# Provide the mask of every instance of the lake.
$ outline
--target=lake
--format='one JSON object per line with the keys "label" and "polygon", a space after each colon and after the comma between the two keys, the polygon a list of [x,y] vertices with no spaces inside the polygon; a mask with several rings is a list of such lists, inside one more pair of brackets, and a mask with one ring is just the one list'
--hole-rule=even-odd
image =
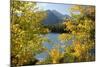
{"label": "lake", "polygon": [[[44,41],[43,46],[49,50],[50,50],[56,46],[59,46],[60,47],[60,51],[63,52],[65,50],[63,48],[71,44],[72,42],[72,40],[69,40],[65,46],[64,41],[63,43],[59,40],[58,35],[59,37],[60,33],[49,33],[44,36],[46,37],[54,44],[52,44],[48,42],[45,42]],[[40,61],[45,59],[48,55],[48,52],[43,52],[43,53],[36,55],[36,59],[40,60]]]}

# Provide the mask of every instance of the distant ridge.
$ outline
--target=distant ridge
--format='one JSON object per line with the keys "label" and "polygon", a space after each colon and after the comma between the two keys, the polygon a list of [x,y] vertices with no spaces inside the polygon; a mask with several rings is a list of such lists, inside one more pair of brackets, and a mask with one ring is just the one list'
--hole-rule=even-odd
{"label": "distant ridge", "polygon": [[47,16],[43,21],[43,24],[46,25],[53,25],[61,23],[64,21],[64,18],[69,18],[69,16],[68,15],[64,15],[59,12],[55,10],[46,10]]}

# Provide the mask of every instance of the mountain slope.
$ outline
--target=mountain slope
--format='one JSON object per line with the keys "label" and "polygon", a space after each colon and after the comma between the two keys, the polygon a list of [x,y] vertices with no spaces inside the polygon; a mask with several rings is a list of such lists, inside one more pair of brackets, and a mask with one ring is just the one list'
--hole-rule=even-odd
{"label": "mountain slope", "polygon": [[68,15],[63,15],[57,11],[55,10],[47,10],[46,13],[47,13],[47,17],[44,19],[43,24],[46,25],[53,25],[58,24],[63,22],[63,20],[66,16],[69,17]]}

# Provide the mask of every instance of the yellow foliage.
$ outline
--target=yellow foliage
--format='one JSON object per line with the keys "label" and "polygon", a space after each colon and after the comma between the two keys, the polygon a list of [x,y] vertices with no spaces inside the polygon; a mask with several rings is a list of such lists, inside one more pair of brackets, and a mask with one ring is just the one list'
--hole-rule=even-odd
{"label": "yellow foliage", "polygon": [[[50,30],[43,28],[42,24],[41,26],[41,21],[45,18],[46,14],[45,12],[41,11],[39,12],[35,10],[37,10],[36,8],[36,4],[35,2],[31,2],[17,1],[12,1],[11,4],[11,62],[12,60],[11,64],[14,66],[17,66],[27,64],[31,62],[29,61],[33,61],[36,60],[34,57],[36,54],[41,52],[45,49],[44,48],[41,44],[42,43],[44,39],[40,36],[40,33],[44,33],[44,32],[46,33]],[[34,34],[37,33],[39,34]]]}
{"label": "yellow foliage", "polygon": [[76,43],[74,48],[75,52],[74,55],[78,57],[81,55],[82,51],[82,47],[79,42],[77,43]]}
{"label": "yellow foliage", "polygon": [[64,55],[61,53],[60,52],[58,49],[54,48],[49,52],[49,54],[52,60],[52,63],[56,64],[54,63],[59,63],[59,59]]}
{"label": "yellow foliage", "polygon": [[59,39],[63,41],[65,41],[67,39],[67,35],[68,34],[64,33],[60,35],[59,34]]}

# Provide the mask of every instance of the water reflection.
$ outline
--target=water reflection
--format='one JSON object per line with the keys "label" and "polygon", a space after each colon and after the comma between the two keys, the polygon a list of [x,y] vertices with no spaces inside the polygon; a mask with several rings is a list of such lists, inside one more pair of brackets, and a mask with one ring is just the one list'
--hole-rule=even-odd
{"label": "water reflection", "polygon": [[[58,47],[59,47],[60,52],[63,52],[64,51],[64,47],[68,47],[67,46],[72,44],[72,40],[69,40],[65,45],[65,42],[61,42],[58,38],[58,36],[61,34],[59,33],[49,33],[44,36],[44,37],[48,38],[51,42],[45,42],[44,41],[43,46],[48,49],[48,51],[57,46]],[[45,59],[48,55],[48,52],[45,52],[41,53],[37,55],[36,54],[36,59],[40,60],[41,61]]]}

